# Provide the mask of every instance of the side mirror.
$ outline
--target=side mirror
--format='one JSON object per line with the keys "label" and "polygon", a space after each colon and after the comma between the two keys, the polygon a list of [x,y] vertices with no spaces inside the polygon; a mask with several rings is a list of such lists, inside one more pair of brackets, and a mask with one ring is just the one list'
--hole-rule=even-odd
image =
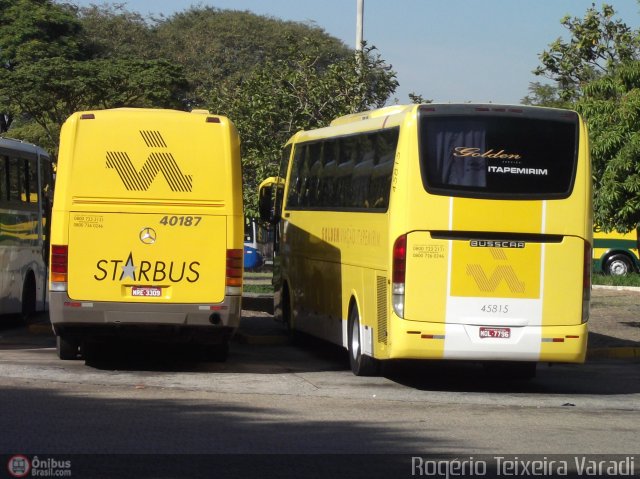
{"label": "side mirror", "polygon": [[276,224],[280,219],[280,209],[282,205],[281,199],[284,183],[282,179],[278,177],[270,177],[262,182],[259,187],[258,196],[258,205],[260,217],[261,220],[270,224]]}

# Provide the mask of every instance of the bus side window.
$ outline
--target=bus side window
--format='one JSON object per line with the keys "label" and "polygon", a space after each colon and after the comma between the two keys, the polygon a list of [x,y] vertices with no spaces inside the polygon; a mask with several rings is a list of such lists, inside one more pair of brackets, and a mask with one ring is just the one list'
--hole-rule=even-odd
{"label": "bus side window", "polygon": [[0,156],[0,201],[7,201],[9,197],[9,164],[7,156]]}
{"label": "bus side window", "polygon": [[9,160],[9,201],[21,202],[23,197],[25,184],[24,179],[24,172],[22,167],[22,161],[12,156]]}
{"label": "bus side window", "polygon": [[38,185],[37,158],[34,158],[24,162],[27,169],[26,176],[27,185],[28,187],[26,201],[32,203],[37,203],[38,201],[39,190]]}

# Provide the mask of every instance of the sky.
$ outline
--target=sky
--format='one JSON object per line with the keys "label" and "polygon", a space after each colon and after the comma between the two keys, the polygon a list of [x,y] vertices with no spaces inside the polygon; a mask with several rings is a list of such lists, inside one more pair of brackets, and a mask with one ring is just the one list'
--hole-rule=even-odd
{"label": "sky", "polygon": [[[375,47],[385,61],[393,67],[400,84],[394,96],[401,104],[409,102],[408,93],[416,93],[437,103],[470,102],[517,104],[527,95],[529,83],[546,79],[533,75],[532,70],[539,65],[538,55],[560,36],[568,40],[568,32],[559,22],[566,15],[582,18],[593,2],[600,9],[602,0],[364,0],[364,40]],[[141,13],[168,16],[195,6],[209,6],[217,8],[248,11],[277,18],[314,24],[351,47],[355,47],[357,0],[119,0],[129,10]],[[637,0],[607,0],[617,12],[617,17],[635,30],[640,27],[640,6]],[[108,3],[97,0],[65,0],[79,6]]]}

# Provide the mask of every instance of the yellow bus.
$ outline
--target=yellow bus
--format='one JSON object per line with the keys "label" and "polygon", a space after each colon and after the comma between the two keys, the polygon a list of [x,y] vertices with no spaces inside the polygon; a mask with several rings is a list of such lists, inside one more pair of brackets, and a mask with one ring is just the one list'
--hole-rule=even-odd
{"label": "yellow bus", "polygon": [[243,214],[239,138],[233,123],[226,118],[203,111],[188,112],[125,108],[74,113],[62,127],[53,209],[51,239],[50,317],[57,340],[57,351],[61,360],[78,358],[82,344],[111,337],[168,339],[203,345],[213,360],[226,360],[229,339],[239,324],[242,286]]}
{"label": "yellow bus", "polygon": [[278,225],[274,257],[275,314],[294,330],[314,335],[348,348],[352,371],[357,375],[376,374],[381,360],[404,358],[478,360],[508,376],[533,377],[537,362],[584,362],[586,349],[590,293],[592,226],[592,193],[587,128],[577,113],[567,110],[516,106],[453,104],[445,105],[398,105],[338,118],[327,127],[295,134],[285,146],[279,176],[262,181],[259,192],[261,217]]}
{"label": "yellow bus", "polygon": [[46,310],[48,305],[47,282],[50,216],[53,184],[52,163],[48,153],[38,146],[21,141],[7,138],[0,138],[0,314],[20,314],[24,320],[34,312]]}
{"label": "yellow bus", "polygon": [[608,233],[596,228],[593,237],[593,267],[596,272],[617,276],[640,272],[640,257],[638,253],[638,239],[637,232],[633,231],[625,234],[614,230]]}

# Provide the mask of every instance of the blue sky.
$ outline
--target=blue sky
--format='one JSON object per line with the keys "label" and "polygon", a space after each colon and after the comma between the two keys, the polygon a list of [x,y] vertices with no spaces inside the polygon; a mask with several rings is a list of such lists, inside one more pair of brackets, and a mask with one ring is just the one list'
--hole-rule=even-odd
{"label": "blue sky", "polygon": [[[529,82],[544,80],[530,73],[539,64],[538,56],[555,38],[568,36],[559,21],[565,14],[582,17],[593,2],[600,8],[601,0],[365,0],[364,17],[364,37],[368,44],[376,46],[382,56],[395,69],[400,85],[394,96],[403,103],[408,101],[408,93],[413,92],[438,102],[487,102],[517,104],[528,92]],[[130,10],[146,14],[162,14],[166,16],[193,6],[211,6],[223,9],[245,10],[282,19],[313,23],[352,47],[355,43],[356,0],[120,0]],[[640,7],[636,0],[609,0],[622,20],[634,29],[640,26]],[[94,0],[65,0],[78,6],[106,3]]]}

